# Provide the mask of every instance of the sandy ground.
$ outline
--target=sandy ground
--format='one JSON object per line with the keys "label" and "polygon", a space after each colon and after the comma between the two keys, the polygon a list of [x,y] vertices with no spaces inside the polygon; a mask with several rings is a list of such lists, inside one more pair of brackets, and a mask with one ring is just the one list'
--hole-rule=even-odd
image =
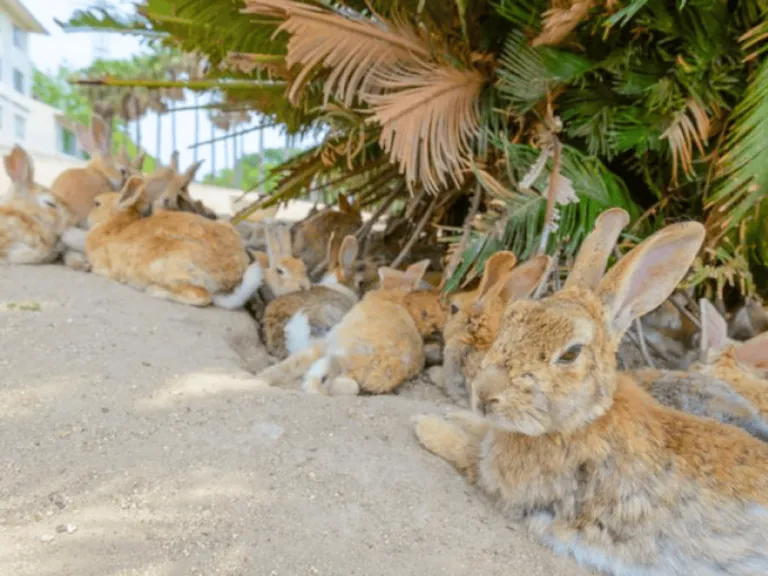
{"label": "sandy ground", "polygon": [[320,398],[292,390],[255,388],[237,350],[244,351],[251,366],[264,362],[251,320],[246,314],[187,307],[153,299],[104,279],[56,267],[0,268],[0,574],[18,576],[342,575],[546,575],[575,576],[586,573],[531,541],[480,498],[450,467],[420,448],[412,433],[411,416],[445,408],[428,393],[376,398]]}

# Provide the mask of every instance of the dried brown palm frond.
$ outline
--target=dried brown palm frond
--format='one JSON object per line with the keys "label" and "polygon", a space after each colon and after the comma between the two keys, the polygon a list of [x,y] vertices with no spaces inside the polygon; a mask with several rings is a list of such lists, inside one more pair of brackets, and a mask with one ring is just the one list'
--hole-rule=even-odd
{"label": "dried brown palm frond", "polygon": [[710,134],[711,124],[706,112],[702,106],[694,98],[689,98],[686,102],[686,108],[680,112],[660,138],[668,140],[672,153],[673,160],[672,173],[672,180],[676,185],[678,181],[678,164],[687,175],[693,175],[693,158],[694,146],[698,149],[700,154],[704,154],[704,147]]}
{"label": "dried brown palm frond", "polygon": [[284,56],[280,55],[243,53],[239,52],[229,52],[227,56],[222,62],[220,66],[223,70],[233,70],[247,74],[251,74],[258,70],[264,70],[269,74],[278,77],[285,78],[287,74]]}
{"label": "dried brown palm frond", "polygon": [[373,112],[372,122],[378,122],[382,128],[380,144],[398,165],[410,188],[419,182],[428,190],[433,192],[448,185],[449,177],[457,187],[463,183],[465,171],[470,167],[471,143],[478,133],[478,97],[485,82],[483,75],[475,70],[461,70],[448,66],[426,65],[403,66],[376,74],[375,84],[378,91],[364,94],[363,98],[371,105]]}
{"label": "dried brown palm frond", "polygon": [[373,88],[369,84],[372,73],[389,68],[403,61],[425,60],[429,54],[422,40],[409,28],[385,22],[351,18],[329,10],[288,0],[246,0],[244,12],[269,16],[284,18],[276,33],[285,32],[291,36],[287,46],[286,63],[289,68],[300,63],[304,67],[291,84],[288,96],[292,103],[297,103],[302,88],[319,67],[330,68],[331,72],[325,82],[325,95],[326,101],[332,93],[349,107],[361,91],[370,92]]}
{"label": "dried brown palm frond", "polygon": [[532,42],[533,47],[547,45],[553,46],[562,43],[580,23],[587,19],[590,10],[594,4],[593,0],[576,0],[570,3],[554,2],[552,7],[544,13],[542,30]]}

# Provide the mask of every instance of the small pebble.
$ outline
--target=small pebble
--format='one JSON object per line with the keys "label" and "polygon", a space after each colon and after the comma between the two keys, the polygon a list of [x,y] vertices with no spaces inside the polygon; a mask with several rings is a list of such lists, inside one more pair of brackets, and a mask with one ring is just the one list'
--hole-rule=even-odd
{"label": "small pebble", "polygon": [[77,529],[76,525],[70,524],[64,524],[57,526],[56,531],[58,533],[66,533],[70,534],[74,533]]}
{"label": "small pebble", "polygon": [[53,534],[45,534],[41,536],[40,540],[44,543],[48,543],[53,541],[55,537]]}

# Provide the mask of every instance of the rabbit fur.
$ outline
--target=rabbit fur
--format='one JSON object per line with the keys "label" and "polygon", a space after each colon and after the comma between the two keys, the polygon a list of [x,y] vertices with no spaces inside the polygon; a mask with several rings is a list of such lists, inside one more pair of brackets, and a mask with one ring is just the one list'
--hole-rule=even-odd
{"label": "rabbit fur", "polygon": [[[522,521],[533,534],[556,551],[573,555],[580,563],[617,576],[729,575],[742,576],[768,573],[768,446],[738,428],[664,407],[642,390],[629,375],[617,372],[615,356],[619,340],[633,320],[661,304],[684,276],[704,241],[703,225],[691,222],[666,227],[644,241],[622,259],[600,281],[608,255],[581,249],[572,277],[561,291],[541,301],[513,300],[504,312],[501,330],[472,385],[472,412],[461,412],[447,420],[434,415],[419,417],[415,431],[422,445],[449,462],[502,504],[507,514]],[[595,232],[617,234],[629,219],[622,210],[610,209],[598,218]]]}
{"label": "rabbit fur", "polygon": [[54,181],[51,187],[52,194],[69,206],[77,223],[85,222],[94,204],[94,200],[99,194],[120,191],[128,175],[128,168],[117,161],[113,156],[111,148],[111,129],[98,115],[92,115],[90,130],[78,125],[77,134],[81,145],[92,157],[84,168],[73,168],[63,171]]}
{"label": "rabbit fur", "polygon": [[313,286],[309,289],[282,295],[268,304],[264,313],[263,323],[266,347],[269,354],[282,360],[309,347],[313,341],[326,335],[359,300],[359,289],[355,273],[355,264],[359,248],[356,238],[351,235],[344,238],[340,243],[335,241],[335,234],[329,243],[328,250],[328,261],[335,264],[331,271],[326,274],[320,284]]}
{"label": "rabbit fur", "polygon": [[551,258],[547,256],[537,256],[516,267],[517,260],[513,252],[501,251],[492,255],[486,262],[481,282],[476,290],[455,295],[451,303],[451,316],[445,326],[444,335],[445,346],[443,370],[444,390],[453,401],[461,401],[467,389],[467,384],[471,382],[478,370],[485,354],[493,343],[498,333],[504,308],[511,299],[529,297],[544,279],[551,266]]}
{"label": "rabbit fur", "polygon": [[38,264],[54,262],[60,255],[62,250],[60,238],[63,231],[73,223],[73,216],[68,206],[56,197],[46,188],[34,182],[34,162],[22,147],[16,145],[7,156],[3,157],[5,169],[11,181],[8,200],[0,206],[0,264]]}
{"label": "rabbit fur", "polygon": [[144,290],[150,295],[196,306],[214,305],[230,309],[242,307],[258,288],[263,280],[263,270],[257,262],[249,266],[249,259],[239,236],[231,225],[202,218],[193,213],[162,211],[147,217],[142,217],[143,198],[163,189],[166,184],[165,178],[152,178],[145,183],[140,177],[131,177],[120,194],[105,194],[96,198],[97,207],[89,215],[90,228],[86,240],[86,253],[94,272]]}
{"label": "rabbit fur", "polygon": [[327,255],[327,247],[333,233],[339,238],[355,234],[362,224],[362,219],[359,204],[351,205],[344,194],[339,194],[339,212],[329,209],[318,212],[299,222],[293,228],[293,235],[292,254],[302,259],[308,270],[312,272],[322,265]]}
{"label": "rabbit fur", "polygon": [[[304,374],[303,386],[306,391],[333,395],[366,393],[381,394],[392,392],[404,381],[420,373],[424,365],[423,342],[419,327],[404,303],[405,296],[417,288],[429,263],[425,261],[410,266],[404,273],[388,268],[380,268],[380,287],[366,294],[324,338],[309,348],[260,373],[257,377],[262,383],[269,385],[282,380],[288,380]],[[431,330],[431,322],[424,322],[422,328]]]}
{"label": "rabbit fur", "polygon": [[216,213],[199,200],[193,200],[189,194],[189,186],[194,180],[196,174],[203,162],[202,160],[191,165],[182,173],[179,168],[179,152],[173,152],[169,166],[160,166],[155,172],[154,177],[166,178],[168,183],[165,189],[146,199],[146,205],[142,215],[149,216],[156,211],[165,210],[191,212],[212,220],[218,219]]}

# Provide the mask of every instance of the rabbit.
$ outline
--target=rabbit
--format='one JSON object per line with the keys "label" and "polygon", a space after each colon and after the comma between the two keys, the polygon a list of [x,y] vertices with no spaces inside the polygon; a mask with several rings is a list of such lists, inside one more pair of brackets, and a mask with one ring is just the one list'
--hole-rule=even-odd
{"label": "rabbit", "polygon": [[0,206],[0,264],[40,264],[53,262],[60,256],[62,249],[60,237],[64,230],[74,222],[73,214],[66,204],[53,196],[50,190],[36,183],[34,179],[34,166],[31,158],[21,146],[15,145],[9,154],[3,157],[5,169],[11,181],[8,200]]}
{"label": "rabbit", "polygon": [[[418,286],[429,263],[424,261],[411,266],[403,272],[387,268],[380,268],[381,283],[379,288],[366,294],[324,338],[309,348],[260,373],[257,377],[262,384],[270,385],[282,379],[289,380],[304,373],[303,389],[308,392],[331,394],[382,394],[392,392],[404,381],[420,373],[424,366],[423,343],[419,328],[403,302],[406,295]],[[422,328],[431,329],[430,323],[425,323]]]}
{"label": "rabbit", "polygon": [[92,158],[85,167],[66,169],[54,181],[51,187],[52,194],[69,207],[78,223],[85,221],[94,205],[94,199],[101,194],[120,191],[127,178],[128,168],[122,165],[113,158],[111,148],[111,129],[100,117],[94,114],[91,119],[91,131],[79,125],[76,131],[81,144]]}
{"label": "rabbit", "polygon": [[432,366],[443,365],[443,340],[442,335],[447,319],[447,303],[440,289],[431,288],[429,289],[418,289],[408,293],[403,300],[403,305],[416,323],[417,329],[422,336],[425,366]]}
{"label": "rabbit", "polygon": [[310,346],[311,342],[326,335],[359,300],[359,286],[356,280],[354,267],[359,248],[356,238],[350,234],[340,243],[332,236],[328,249],[328,261],[335,263],[333,270],[325,275],[321,283],[309,289],[282,295],[268,304],[265,310],[263,320],[266,347],[269,354],[281,359],[300,352]]}
{"label": "rabbit", "polygon": [[120,194],[105,194],[97,197],[96,206],[89,216],[90,229],[87,235],[85,245],[86,254],[94,272],[144,290],[152,296],[196,306],[206,306],[210,304],[229,309],[240,308],[260,286],[264,278],[264,272],[258,262],[249,265],[249,259],[239,236],[231,225],[208,220],[191,213],[162,211],[145,218],[141,214],[145,195],[149,198],[167,185],[167,178],[153,178],[146,181],[139,177],[131,177]]}
{"label": "rabbit", "polygon": [[274,223],[266,227],[265,234],[267,253],[269,265],[264,274],[265,300],[269,302],[280,296],[309,289],[311,285],[304,261],[291,255],[291,244],[290,231],[287,227]]}
{"label": "rabbit", "polygon": [[301,258],[311,273],[321,266],[326,256],[326,249],[332,233],[336,233],[336,237],[342,238],[348,235],[354,235],[362,225],[362,219],[359,204],[351,205],[344,194],[339,194],[339,211],[328,210],[320,211],[297,223],[293,228],[293,255]]}
{"label": "rabbit", "polygon": [[462,400],[464,391],[468,391],[467,383],[471,382],[478,370],[485,354],[497,336],[504,308],[510,300],[530,296],[544,279],[551,266],[551,258],[547,256],[536,256],[516,268],[516,257],[512,252],[502,251],[494,254],[487,260],[479,287],[471,292],[457,295],[451,306],[452,317],[446,325],[443,376],[443,386],[449,397],[455,401]]}
{"label": "rabbit", "polygon": [[[473,412],[459,412],[447,420],[435,415],[420,416],[416,423],[416,435],[423,447],[447,461],[499,502],[510,516],[523,522],[533,535],[559,553],[571,553],[579,563],[615,576],[754,575],[768,572],[768,446],[736,427],[661,406],[639,387],[629,375],[617,372],[615,353],[621,336],[635,319],[660,305],[686,274],[703,242],[706,229],[697,222],[670,225],[647,238],[622,259],[600,280],[608,255],[581,250],[574,270],[562,290],[542,300],[514,300],[505,309],[501,330],[471,387]],[[625,212],[612,208],[597,218],[598,235],[616,236],[629,220]]]}

